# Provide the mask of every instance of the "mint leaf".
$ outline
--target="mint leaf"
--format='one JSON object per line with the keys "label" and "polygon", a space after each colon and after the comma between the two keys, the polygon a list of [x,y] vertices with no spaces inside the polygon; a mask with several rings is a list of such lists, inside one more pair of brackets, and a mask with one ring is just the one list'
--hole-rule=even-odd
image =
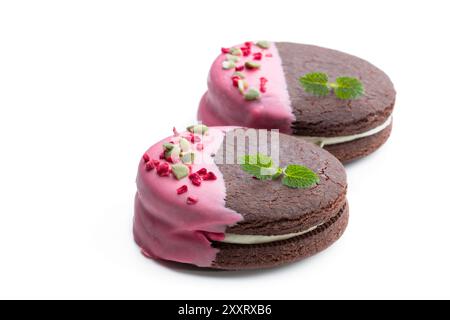
{"label": "mint leaf", "polygon": [[364,94],[364,88],[362,83],[358,79],[350,77],[336,77],[336,83],[332,86],[334,90],[336,96],[340,99],[355,99]]}
{"label": "mint leaf", "polygon": [[326,96],[329,94],[330,90],[328,86],[328,78],[327,74],[323,73],[315,72],[317,73],[309,73],[300,78],[299,81],[301,85],[304,89],[307,92],[317,96]]}
{"label": "mint leaf", "polygon": [[304,166],[298,165],[289,165],[284,171],[284,176],[282,182],[285,185],[291,188],[309,188],[315,186],[320,180],[317,174],[310,169]]}
{"label": "mint leaf", "polygon": [[255,155],[244,155],[242,163],[241,168],[246,172],[250,174],[254,177],[260,180],[267,180],[271,179],[279,172],[279,168],[273,166],[273,160],[269,157],[265,155],[261,154]]}

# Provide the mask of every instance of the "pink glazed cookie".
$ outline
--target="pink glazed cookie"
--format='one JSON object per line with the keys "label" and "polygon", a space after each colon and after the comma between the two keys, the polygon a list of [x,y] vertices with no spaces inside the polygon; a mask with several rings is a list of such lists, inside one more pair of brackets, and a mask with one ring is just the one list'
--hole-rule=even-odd
{"label": "pink glazed cookie", "polygon": [[[259,41],[261,42],[249,42],[230,48],[223,48],[221,55],[213,62],[208,79],[208,90],[201,100],[198,113],[198,119],[208,126],[224,126],[233,125],[252,128],[276,129],[314,143],[328,150],[344,163],[365,156],[373,152],[386,142],[391,132],[392,124],[392,115],[396,94],[392,83],[385,73],[368,62],[359,58],[342,52],[315,46],[292,43]],[[331,81],[344,76],[358,79],[364,87],[364,94],[356,99],[342,101],[333,94],[317,97],[307,92],[301,87],[299,80],[302,76],[314,72],[326,73]]]}
{"label": "pink glazed cookie", "polygon": [[[268,132],[270,151],[279,148],[280,159],[279,168],[286,168],[294,162],[309,167],[309,185],[287,185],[276,169],[266,180],[258,180],[244,170],[242,165],[234,161],[226,162],[225,158],[234,147],[235,134],[248,134],[249,130],[235,127],[217,127],[195,126],[182,133],[176,133],[151,147],[144,155],[139,165],[137,180],[137,191],[135,202],[134,237],[143,254],[149,258],[179,262],[200,267],[231,270],[256,269],[274,267],[303,259],[327,248],[343,234],[348,220],[347,188],[345,171],[339,161],[326,151],[312,144],[298,140],[288,135]],[[261,139],[257,139],[246,146],[245,154],[249,154]]]}

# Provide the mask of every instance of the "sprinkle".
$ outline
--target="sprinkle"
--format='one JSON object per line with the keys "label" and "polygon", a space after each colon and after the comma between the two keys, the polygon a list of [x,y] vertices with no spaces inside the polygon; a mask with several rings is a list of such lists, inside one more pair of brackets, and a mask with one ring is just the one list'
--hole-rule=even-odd
{"label": "sprinkle", "polygon": [[245,67],[248,69],[258,69],[262,66],[260,64],[254,61],[249,61],[245,63]]}
{"label": "sprinkle", "polygon": [[242,47],[241,49],[243,56],[249,56],[251,53],[251,48],[249,47]]}
{"label": "sprinkle", "polygon": [[268,41],[259,41],[255,44],[259,47],[263,49],[268,49],[270,46],[270,42]]}
{"label": "sprinkle", "polygon": [[240,60],[238,56],[234,56],[234,55],[227,54],[227,60],[235,63],[239,62],[239,60]]}
{"label": "sprinkle", "polygon": [[244,96],[245,98],[245,100],[250,101],[256,100],[260,98],[260,93],[257,89],[253,89],[253,88],[246,92]]}
{"label": "sprinkle", "polygon": [[261,60],[263,56],[261,52],[256,52],[258,53],[254,53],[253,56],[255,60]]}
{"label": "sprinkle", "polygon": [[150,161],[145,164],[146,171],[152,171],[156,167],[153,161]]}
{"label": "sprinkle", "polygon": [[217,180],[217,176],[212,172],[208,172],[206,176],[203,179],[206,181],[212,181]]}
{"label": "sprinkle", "polygon": [[143,159],[145,163],[149,162],[150,161],[150,157],[146,152],[143,156]]}
{"label": "sprinkle", "polygon": [[193,134],[199,134],[203,135],[208,132],[209,129],[208,126],[204,125],[192,125],[187,128],[187,130]]}
{"label": "sprinkle", "polygon": [[253,43],[251,42],[245,42],[244,45],[249,48],[251,47]]}
{"label": "sprinkle", "polygon": [[163,145],[163,149],[166,151],[169,151],[171,150],[176,146],[172,143],[164,143]]}
{"label": "sprinkle", "polygon": [[223,53],[225,54],[230,53],[230,49],[228,48],[221,48],[222,53]]}
{"label": "sprinkle", "polygon": [[187,185],[183,185],[183,186],[177,189],[177,194],[180,195],[185,193],[188,192],[188,187]]}
{"label": "sprinkle", "polygon": [[189,175],[189,179],[190,179],[193,185],[197,186],[201,186],[202,180],[201,176],[197,173],[193,173]]}
{"label": "sprinkle", "polygon": [[204,149],[204,145],[200,143],[198,145],[197,143],[196,149],[199,151],[203,151]]}
{"label": "sprinkle", "polygon": [[182,151],[181,156],[181,161],[185,164],[192,164],[194,162],[195,158],[195,153],[191,152],[187,152],[183,153]]}
{"label": "sprinkle", "polygon": [[179,146],[173,145],[173,148],[165,152],[165,159],[170,162],[173,163],[177,162],[179,160],[180,156],[181,150]]}
{"label": "sprinkle", "polygon": [[266,78],[262,77],[260,79],[260,90],[263,94],[264,93],[267,91],[266,86],[266,85],[268,81]]}
{"label": "sprinkle", "polygon": [[164,162],[164,163],[159,164],[157,168],[157,174],[162,177],[165,177],[170,175],[170,168],[169,164]]}
{"label": "sprinkle", "polygon": [[241,78],[237,76],[233,76],[232,79],[233,85],[234,87],[238,87],[239,82],[241,79]]}
{"label": "sprinkle", "polygon": [[222,62],[222,68],[226,70],[228,70],[236,67],[236,66],[235,62],[231,61],[227,61],[229,60]]}
{"label": "sprinkle", "polygon": [[176,128],[177,127],[173,127],[173,133],[175,137],[178,137],[180,135]]}
{"label": "sprinkle", "polygon": [[191,146],[189,141],[187,139],[183,138],[181,138],[179,143],[180,143],[181,150],[182,152],[186,152],[190,150]]}
{"label": "sprinkle", "polygon": [[198,198],[193,196],[189,196],[187,199],[187,204],[189,205],[193,205],[197,204],[199,200]]}
{"label": "sprinkle", "polygon": [[247,81],[243,80],[239,80],[238,84],[238,88],[241,94],[244,94],[245,90],[247,90],[249,86]]}
{"label": "sprinkle", "polygon": [[239,66],[238,65],[235,69],[237,72],[242,71],[245,69],[245,66],[243,65]]}
{"label": "sprinkle", "polygon": [[230,49],[230,53],[233,55],[238,56],[242,56],[242,50],[238,48],[234,48],[234,47]]}
{"label": "sprinkle", "polygon": [[267,56],[265,57],[273,57],[273,55],[269,53],[265,55]]}
{"label": "sprinkle", "polygon": [[189,174],[189,168],[182,164],[174,164],[171,169],[173,174],[177,180],[180,180],[188,176]]}
{"label": "sprinkle", "polygon": [[198,171],[197,170],[197,174],[200,176],[204,176],[207,175],[208,172],[206,168],[203,168]]}
{"label": "sprinkle", "polygon": [[159,157],[161,160],[164,159],[165,159],[165,152],[162,152]]}
{"label": "sprinkle", "polygon": [[241,79],[245,79],[245,77],[243,73],[239,72],[235,72],[233,75],[233,77],[239,77]]}

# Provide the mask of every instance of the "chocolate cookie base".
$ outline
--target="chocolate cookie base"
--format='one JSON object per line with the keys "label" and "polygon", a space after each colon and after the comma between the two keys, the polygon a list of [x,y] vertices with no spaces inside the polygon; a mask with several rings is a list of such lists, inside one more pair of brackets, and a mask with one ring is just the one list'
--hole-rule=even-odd
{"label": "chocolate cookie base", "polygon": [[392,124],[380,132],[374,135],[367,137],[348,142],[337,144],[331,145],[327,145],[323,148],[331,153],[343,163],[347,163],[364,157],[374,152],[382,146],[388,139],[391,133],[392,129]]}
{"label": "chocolate cookie base", "polygon": [[294,262],[311,256],[326,249],[339,239],[345,230],[348,223],[349,213],[348,204],[345,204],[339,214],[326,223],[314,230],[310,232],[300,236],[286,240],[264,244],[248,245],[231,244],[216,242],[212,245],[220,250],[212,267],[217,269],[230,270],[236,270],[257,269],[270,268]]}

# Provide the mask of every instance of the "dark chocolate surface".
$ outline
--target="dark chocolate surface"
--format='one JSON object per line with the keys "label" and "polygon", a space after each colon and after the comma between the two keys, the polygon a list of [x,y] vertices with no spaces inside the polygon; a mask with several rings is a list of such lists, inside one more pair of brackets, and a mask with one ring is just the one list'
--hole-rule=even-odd
{"label": "dark chocolate surface", "polygon": [[[227,233],[262,235],[277,235],[301,231],[305,230],[329,220],[339,212],[346,201],[346,194],[347,186],[345,170],[340,162],[328,152],[312,144],[288,135],[280,134],[280,166],[284,167],[290,164],[298,164],[307,166],[319,175],[320,181],[317,186],[307,189],[292,189],[282,184],[280,179],[276,180],[263,181],[254,179],[247,173],[242,170],[239,164],[217,164],[223,175],[227,190],[226,206],[231,209],[243,215],[244,220],[236,225],[228,228]],[[228,151],[234,150],[232,144],[228,138],[219,151],[216,159],[216,163]],[[246,147],[246,153],[249,153],[250,143]],[[269,150],[271,149],[270,138],[268,138]]]}
{"label": "dark chocolate surface", "polygon": [[[385,73],[373,65],[366,61],[348,54],[333,50],[315,46],[291,43],[280,42],[276,44],[281,57],[294,113],[296,120],[293,124],[294,134],[309,136],[339,136],[365,132],[382,124],[392,113],[395,101],[396,93],[391,81]],[[328,74],[331,82],[340,76],[347,76],[359,78],[365,86],[365,95],[355,100],[339,100],[334,94],[324,97],[317,97],[305,92],[299,84],[298,78],[309,72],[324,72]]]}

